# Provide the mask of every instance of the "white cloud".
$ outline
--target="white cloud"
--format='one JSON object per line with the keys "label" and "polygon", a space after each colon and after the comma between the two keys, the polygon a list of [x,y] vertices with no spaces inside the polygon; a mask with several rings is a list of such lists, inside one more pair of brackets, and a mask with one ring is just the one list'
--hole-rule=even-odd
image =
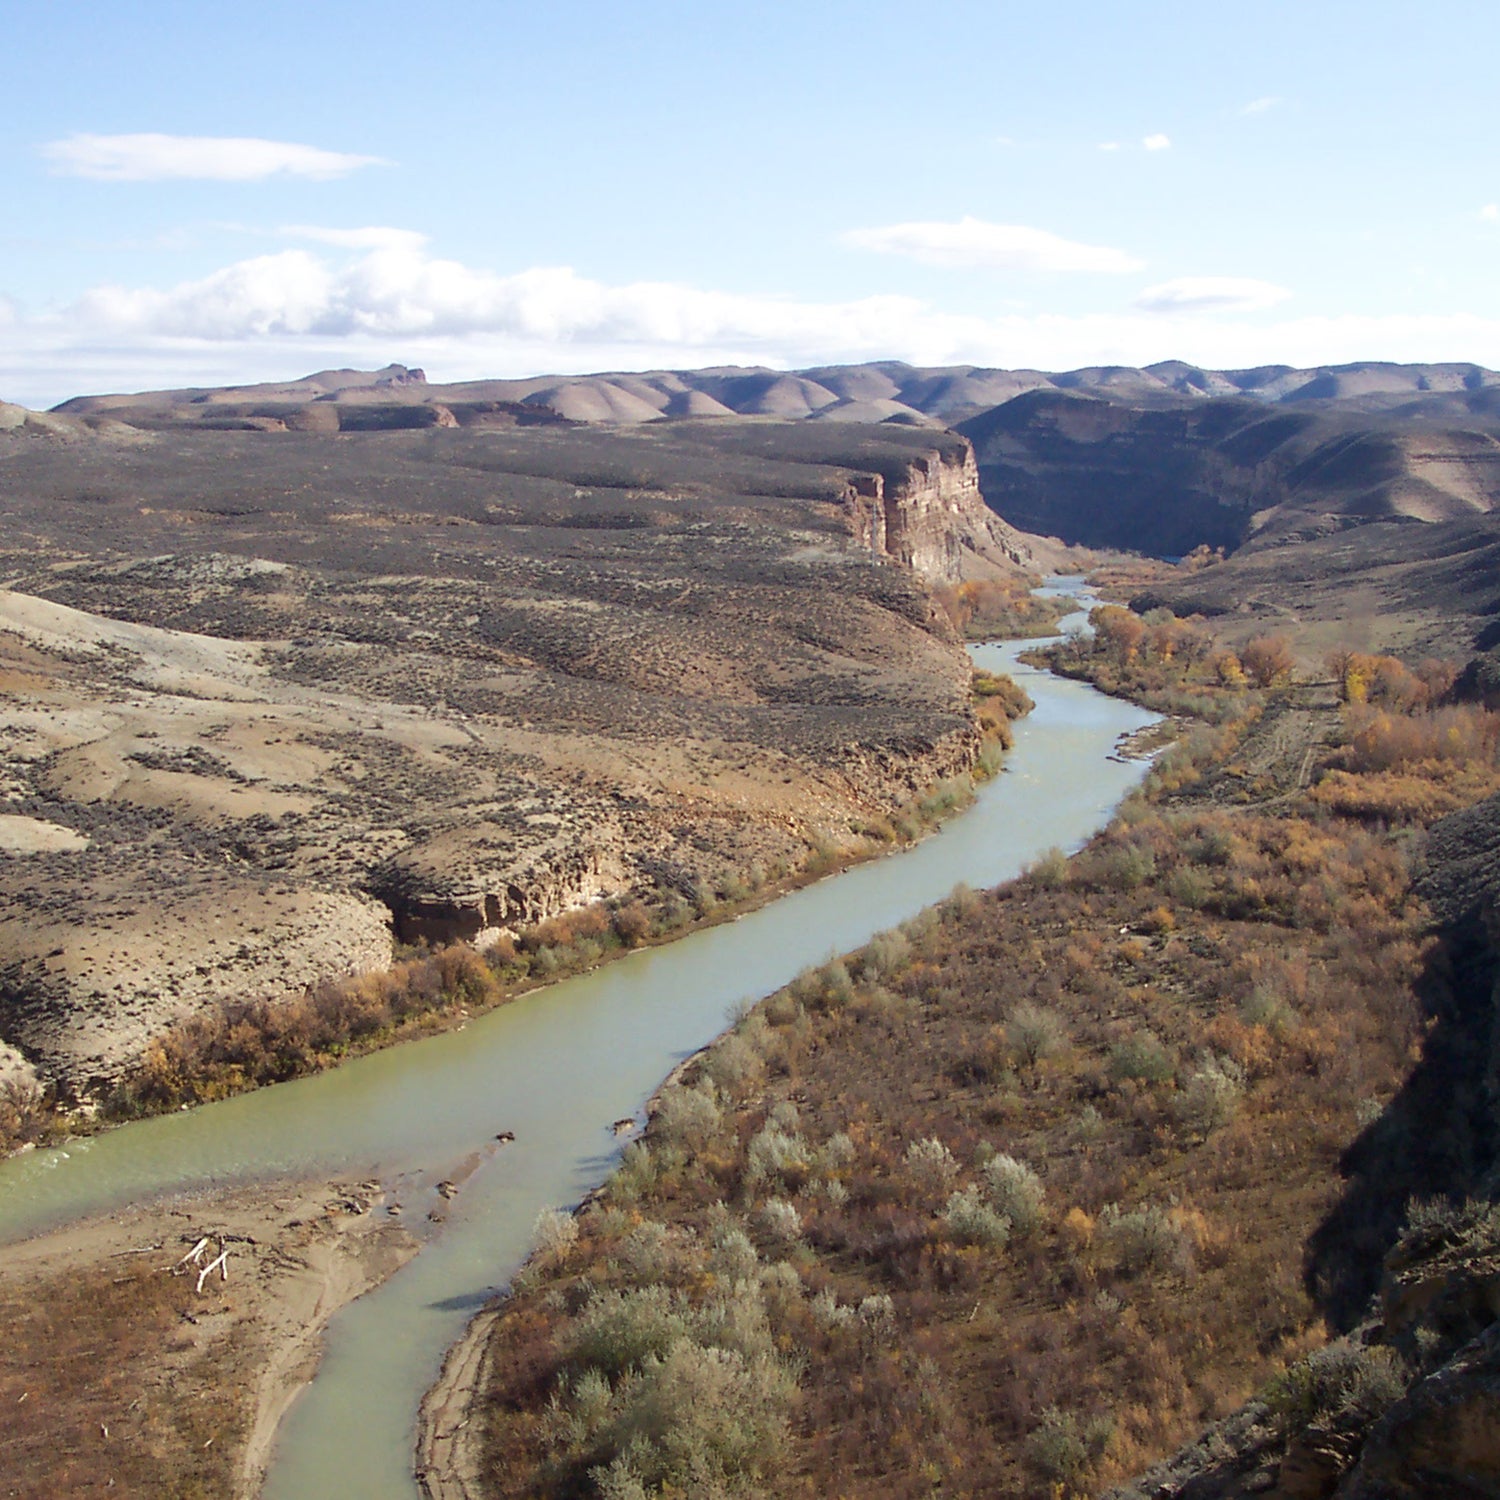
{"label": "white cloud", "polygon": [[1279,96],[1264,96],[1255,99],[1243,106],[1239,112],[1242,116],[1251,116],[1265,113],[1275,108],[1284,102]]}
{"label": "white cloud", "polygon": [[1142,143],[1145,150],[1152,152],[1165,150],[1171,148],[1171,140],[1165,133],[1156,133],[1144,137]]}
{"label": "white cloud", "polygon": [[253,138],[179,136],[153,133],[114,135],[76,134],[40,148],[57,174],[112,181],[199,180],[248,181],[283,175],[323,180],[343,176],[361,167],[384,164],[381,158],[331,151],[307,145]]}
{"label": "white cloud", "polygon": [[1115,152],[1120,150],[1120,143],[1116,141],[1101,142],[1097,148],[1103,152]]}
{"label": "white cloud", "polygon": [[1287,299],[1291,294],[1286,289],[1265,281],[1247,278],[1223,277],[1181,277],[1144,289],[1134,300],[1134,307],[1151,313],[1184,314],[1255,311],[1266,309]]}
{"label": "white cloud", "polygon": [[1095,364],[1144,364],[1174,357],[1221,369],[1282,362],[1304,366],[1364,359],[1469,360],[1500,367],[1500,317],[1387,315],[1243,321],[1190,315],[1207,309],[1270,304],[1262,282],[1239,283],[1240,301],[1226,301],[1221,278],[1195,279],[1219,287],[1217,303],[1196,302],[1179,288],[1165,315],[1140,308],[1084,316],[1014,313],[992,316],[950,313],[915,298],[892,296],[837,302],[799,301],[663,283],[606,284],[554,266],[505,275],[433,257],[415,248],[385,248],[359,253],[292,249],[243,261],[170,289],[98,287],[59,312],[0,311],[0,396],[32,405],[51,404],[81,392],[227,383],[289,377],[329,365],[376,368],[393,360],[426,367],[432,380],[759,363],[782,368],[894,357],[922,365],[968,364],[1060,370]]}
{"label": "white cloud", "polygon": [[421,232],[382,226],[343,228],[302,225],[280,226],[277,233],[286,238],[307,240],[347,249],[378,250],[382,249],[421,250],[431,238]]}
{"label": "white cloud", "polygon": [[1141,269],[1144,263],[1117,249],[1071,241],[1045,230],[1019,225],[996,224],[966,216],[956,222],[934,221],[905,223],[849,231],[842,236],[843,242],[855,248],[901,256],[929,265],[950,268],[985,268],[1016,271],[1127,273]]}
{"label": "white cloud", "polygon": [[1500,221],[1500,203],[1492,203],[1484,206],[1479,210],[1478,216],[1482,221],[1493,222]]}

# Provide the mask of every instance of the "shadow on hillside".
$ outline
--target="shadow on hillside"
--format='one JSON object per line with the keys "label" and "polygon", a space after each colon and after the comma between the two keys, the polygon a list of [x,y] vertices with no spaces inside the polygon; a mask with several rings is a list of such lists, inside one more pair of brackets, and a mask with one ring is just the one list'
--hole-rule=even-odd
{"label": "shadow on hillside", "polygon": [[1329,1326],[1342,1333],[1361,1320],[1380,1284],[1384,1260],[1403,1227],[1410,1199],[1463,1198],[1480,1193],[1500,1154],[1500,1117],[1495,1098],[1496,1050],[1500,1045],[1500,1020],[1496,989],[1500,961],[1477,913],[1447,929],[1418,982],[1418,993],[1430,1026],[1420,1063],[1380,1117],[1351,1144],[1340,1163],[1346,1183],[1341,1199],[1309,1241],[1306,1282]]}

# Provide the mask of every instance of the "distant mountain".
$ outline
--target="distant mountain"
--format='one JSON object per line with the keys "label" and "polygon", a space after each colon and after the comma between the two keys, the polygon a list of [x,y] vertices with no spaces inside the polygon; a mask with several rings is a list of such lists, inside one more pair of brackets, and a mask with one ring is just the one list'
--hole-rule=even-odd
{"label": "distant mountain", "polygon": [[214,389],[188,389],[75,398],[56,409],[73,415],[108,414],[150,426],[169,420],[223,426],[294,420],[311,403],[330,408],[315,424],[331,423],[352,407],[444,409],[456,425],[487,425],[525,415],[512,409],[521,406],[577,422],[627,424],[671,418],[739,415],[799,419],[952,425],[1035,390],[1067,392],[1135,405],[1166,406],[1242,395],[1260,403],[1331,400],[1377,410],[1436,393],[1500,392],[1500,374],[1472,364],[1399,365],[1374,362],[1308,369],[1274,366],[1238,371],[1210,371],[1175,360],[1143,368],[1095,367],[1060,373],[961,366],[925,369],[890,360],[862,365],[820,367],[794,372],[738,367],[430,384],[421,370],[393,364],[377,371],[326,370],[293,381]]}

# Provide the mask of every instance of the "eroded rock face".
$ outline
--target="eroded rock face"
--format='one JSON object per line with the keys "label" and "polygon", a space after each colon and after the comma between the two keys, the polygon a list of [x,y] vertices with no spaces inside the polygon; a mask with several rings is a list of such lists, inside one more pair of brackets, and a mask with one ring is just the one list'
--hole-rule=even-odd
{"label": "eroded rock face", "polygon": [[1030,562],[1030,553],[1021,537],[987,506],[981,493],[973,449],[966,441],[959,452],[935,450],[914,459],[900,476],[889,479],[883,473],[857,474],[850,481],[844,505],[856,540],[871,551],[903,563],[934,583],[958,582],[977,571],[992,570],[997,556],[1021,567]]}

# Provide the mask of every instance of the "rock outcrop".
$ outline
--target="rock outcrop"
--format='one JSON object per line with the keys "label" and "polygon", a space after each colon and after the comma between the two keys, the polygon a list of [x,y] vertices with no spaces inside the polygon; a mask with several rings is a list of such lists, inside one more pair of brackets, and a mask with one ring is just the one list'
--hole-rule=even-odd
{"label": "rock outcrop", "polygon": [[981,491],[973,447],[965,441],[960,448],[936,449],[915,458],[898,473],[877,472],[852,475],[844,501],[851,530],[860,545],[909,567],[934,584],[956,582],[978,573],[992,572],[1000,560],[1022,568],[1031,562],[1031,553],[1022,538],[987,506]]}

